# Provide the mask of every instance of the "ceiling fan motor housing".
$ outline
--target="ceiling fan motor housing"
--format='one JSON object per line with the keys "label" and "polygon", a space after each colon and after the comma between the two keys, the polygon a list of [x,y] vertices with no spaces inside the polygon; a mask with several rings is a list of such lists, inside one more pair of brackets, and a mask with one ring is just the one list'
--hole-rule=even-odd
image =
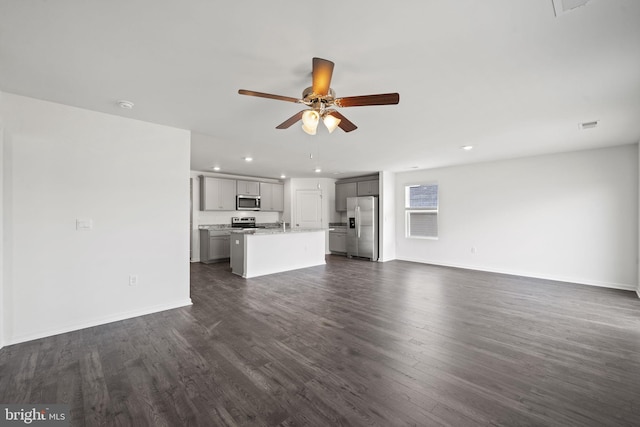
{"label": "ceiling fan motor housing", "polygon": [[333,105],[335,97],[335,93],[333,89],[329,89],[327,95],[319,95],[314,92],[312,87],[307,87],[303,92],[302,97],[302,101],[307,105],[315,109],[319,110]]}

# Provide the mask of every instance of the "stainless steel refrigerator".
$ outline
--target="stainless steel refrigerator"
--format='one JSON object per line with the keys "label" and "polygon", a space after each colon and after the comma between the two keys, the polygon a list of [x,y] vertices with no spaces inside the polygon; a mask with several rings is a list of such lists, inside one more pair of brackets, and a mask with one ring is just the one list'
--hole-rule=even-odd
{"label": "stainless steel refrigerator", "polygon": [[378,198],[373,196],[364,196],[360,197],[347,197],[347,255],[349,258],[356,257],[367,258],[373,261],[378,261]]}

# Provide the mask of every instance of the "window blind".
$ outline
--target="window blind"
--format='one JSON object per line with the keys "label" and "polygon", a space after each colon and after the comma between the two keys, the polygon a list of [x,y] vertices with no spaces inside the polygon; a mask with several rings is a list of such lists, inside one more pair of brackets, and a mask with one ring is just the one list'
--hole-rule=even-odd
{"label": "window blind", "polygon": [[412,237],[427,237],[434,238],[438,237],[437,212],[419,211],[408,211],[408,235]]}

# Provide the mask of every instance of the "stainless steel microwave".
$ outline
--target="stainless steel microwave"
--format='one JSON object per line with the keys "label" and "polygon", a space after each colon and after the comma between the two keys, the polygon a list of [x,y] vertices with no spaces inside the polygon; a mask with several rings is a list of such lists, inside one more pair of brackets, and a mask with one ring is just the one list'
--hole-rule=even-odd
{"label": "stainless steel microwave", "polygon": [[237,195],[237,199],[236,208],[238,210],[254,210],[252,211],[260,210],[260,196]]}

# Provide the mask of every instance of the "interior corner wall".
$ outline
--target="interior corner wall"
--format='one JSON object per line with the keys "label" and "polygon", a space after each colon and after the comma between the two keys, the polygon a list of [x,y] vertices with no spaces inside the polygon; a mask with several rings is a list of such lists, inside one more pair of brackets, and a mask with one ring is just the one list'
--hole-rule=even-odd
{"label": "interior corner wall", "polygon": [[436,181],[439,185],[438,240],[411,239],[405,236],[405,217],[402,200],[396,202],[397,228],[397,255],[398,259],[608,287],[633,290],[638,286],[639,187],[638,166],[638,144],[581,151],[396,174],[396,194],[403,195],[405,186]]}
{"label": "interior corner wall", "polygon": [[392,172],[384,171],[379,174],[380,181],[379,214],[379,219],[380,239],[379,244],[380,254],[379,261],[384,262],[396,259],[396,205],[395,182],[395,174]]}
{"label": "interior corner wall", "polygon": [[[188,131],[4,93],[0,101],[0,115],[4,120],[4,201],[3,205],[4,243],[3,247],[5,344],[11,344],[190,304],[189,288],[189,187],[190,135]],[[93,225],[89,230],[77,229],[78,222]],[[137,284],[129,286],[131,275],[137,276]]]}

